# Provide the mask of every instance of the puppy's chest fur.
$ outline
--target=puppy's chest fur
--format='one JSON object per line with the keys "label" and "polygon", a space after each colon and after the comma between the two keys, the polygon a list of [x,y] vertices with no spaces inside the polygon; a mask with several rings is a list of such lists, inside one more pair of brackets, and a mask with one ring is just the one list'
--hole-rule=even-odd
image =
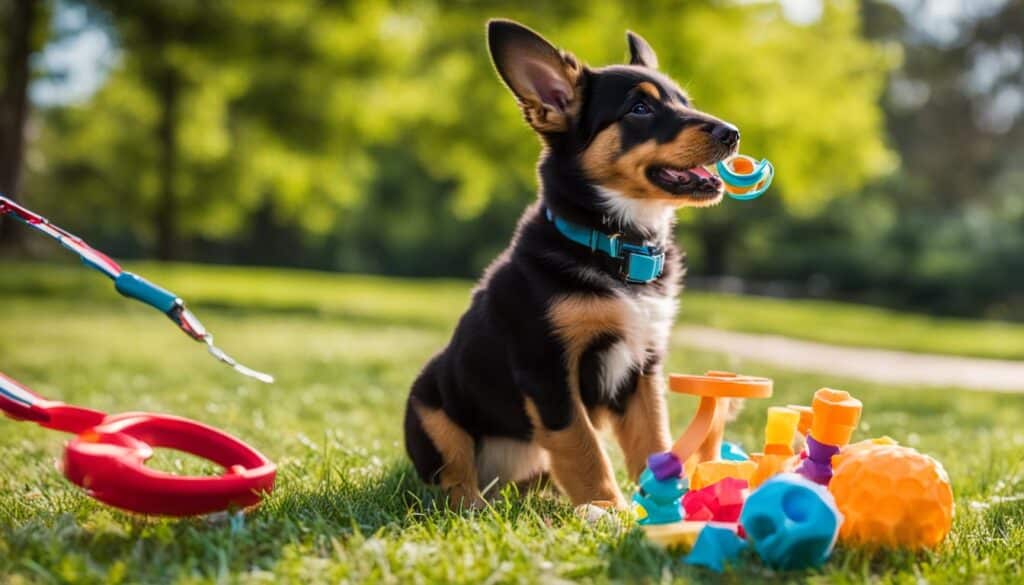
{"label": "puppy's chest fur", "polygon": [[548,316],[563,345],[568,369],[570,386],[586,398],[602,403],[615,402],[621,392],[631,386],[636,375],[642,372],[652,364],[660,361],[667,349],[668,339],[677,309],[677,298],[673,290],[650,291],[631,289],[602,295],[586,294],[575,294],[558,297],[551,303]]}

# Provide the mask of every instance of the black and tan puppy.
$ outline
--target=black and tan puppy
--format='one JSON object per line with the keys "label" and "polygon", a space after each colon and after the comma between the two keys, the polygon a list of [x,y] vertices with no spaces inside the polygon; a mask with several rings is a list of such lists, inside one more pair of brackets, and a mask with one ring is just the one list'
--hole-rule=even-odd
{"label": "black and tan puppy", "polygon": [[448,346],[428,363],[412,387],[405,418],[405,446],[421,478],[447,489],[453,505],[479,506],[482,487],[494,482],[520,482],[548,473],[574,504],[606,500],[621,508],[626,505],[596,431],[608,421],[623,450],[628,471],[634,478],[643,470],[647,456],[671,447],[661,368],[676,310],[683,272],[681,256],[673,241],[674,213],[681,206],[705,207],[721,201],[722,183],[703,168],[736,152],[740,134],[735,127],[696,109],[676,84],[658,71],[657,56],[643,38],[628,32],[630,64],[591,69],[526,27],[510,21],[494,20],[488,24],[488,43],[495,67],[545,145],[539,160],[540,199],[524,212],[511,243],[486,271]]}

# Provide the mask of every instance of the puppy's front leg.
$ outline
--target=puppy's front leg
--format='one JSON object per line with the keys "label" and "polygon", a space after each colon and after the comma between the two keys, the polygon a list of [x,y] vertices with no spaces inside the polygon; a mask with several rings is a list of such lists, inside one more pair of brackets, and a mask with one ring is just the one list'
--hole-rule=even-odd
{"label": "puppy's front leg", "polygon": [[665,384],[660,369],[638,375],[635,391],[626,398],[621,412],[613,412],[613,425],[616,436],[624,454],[627,469],[632,479],[636,480],[645,468],[648,456],[655,453],[668,451],[671,447],[668,416],[665,400]]}
{"label": "puppy's front leg", "polygon": [[534,425],[534,439],[549,453],[550,471],[555,482],[569,498],[574,506],[594,502],[608,502],[620,509],[625,509],[626,503],[616,482],[610,461],[600,443],[598,435],[578,397],[572,397],[573,406],[568,424],[555,430],[545,423],[535,403],[527,398],[527,411]]}
{"label": "puppy's front leg", "polygon": [[555,483],[574,505],[603,501],[623,510],[627,505],[616,483],[610,461],[600,443],[598,433],[591,421],[581,400],[575,378],[569,376],[563,347],[549,339],[542,343],[522,344],[514,347],[510,356],[516,383],[523,391],[525,409],[533,429],[533,440],[549,453],[549,472]]}

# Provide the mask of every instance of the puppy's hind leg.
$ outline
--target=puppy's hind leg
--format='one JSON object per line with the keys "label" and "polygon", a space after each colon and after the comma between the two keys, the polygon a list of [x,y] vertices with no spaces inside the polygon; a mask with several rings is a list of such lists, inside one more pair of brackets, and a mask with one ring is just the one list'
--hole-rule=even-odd
{"label": "puppy's hind leg", "polygon": [[426,482],[439,484],[447,493],[449,506],[455,509],[464,508],[478,509],[486,505],[479,491],[474,455],[475,445],[471,435],[451,420],[442,409],[425,406],[415,395],[415,391],[409,399],[405,417],[405,437],[406,449],[421,479]]}

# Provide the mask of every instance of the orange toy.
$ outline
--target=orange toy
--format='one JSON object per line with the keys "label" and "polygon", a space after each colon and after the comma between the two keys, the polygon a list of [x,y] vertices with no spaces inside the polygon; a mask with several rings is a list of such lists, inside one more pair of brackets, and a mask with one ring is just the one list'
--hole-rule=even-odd
{"label": "orange toy", "polygon": [[845,518],[838,537],[846,544],[873,547],[886,547],[916,550],[937,547],[950,531],[954,510],[953,495],[948,476],[940,462],[911,448],[892,444],[890,438],[863,442],[849,446],[833,459],[834,473],[829,488],[836,500],[839,509]]}
{"label": "orange toy", "polygon": [[[725,422],[718,409],[720,398],[767,398],[771,396],[773,385],[770,379],[739,375],[731,372],[709,371],[704,376],[670,374],[669,387],[672,392],[696,395],[701,397],[697,412],[684,432],[670,450],[683,463],[700,448],[713,432],[717,434],[719,442]],[[717,444],[713,453],[719,453]]]}
{"label": "orange toy", "polygon": [[848,443],[859,421],[862,409],[862,403],[845,391],[826,388],[821,388],[816,392],[812,403],[813,417],[810,434],[815,440],[826,445],[843,446]]}
{"label": "orange toy", "polygon": [[802,405],[788,405],[787,408],[797,411],[800,417],[797,429],[800,434],[806,436],[810,431],[813,420],[813,411],[811,407]]}

